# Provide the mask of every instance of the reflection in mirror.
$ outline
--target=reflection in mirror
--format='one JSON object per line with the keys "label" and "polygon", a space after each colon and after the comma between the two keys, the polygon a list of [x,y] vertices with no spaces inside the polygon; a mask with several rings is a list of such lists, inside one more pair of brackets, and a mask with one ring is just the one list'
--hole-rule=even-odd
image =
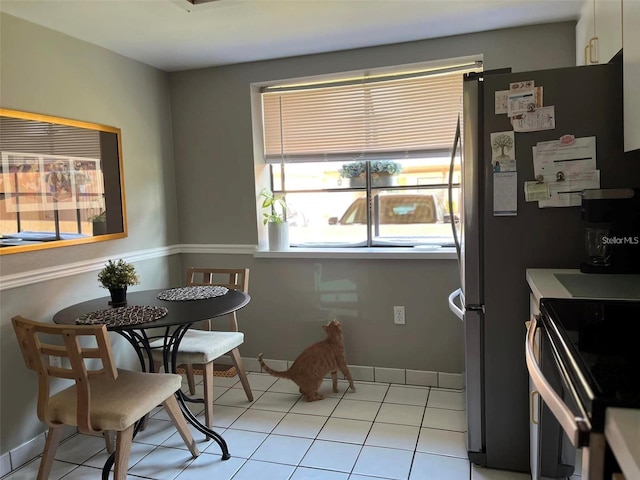
{"label": "reflection in mirror", "polygon": [[126,237],[126,222],[120,132],[117,128],[66,119],[4,109],[0,109],[0,254],[12,253]]}

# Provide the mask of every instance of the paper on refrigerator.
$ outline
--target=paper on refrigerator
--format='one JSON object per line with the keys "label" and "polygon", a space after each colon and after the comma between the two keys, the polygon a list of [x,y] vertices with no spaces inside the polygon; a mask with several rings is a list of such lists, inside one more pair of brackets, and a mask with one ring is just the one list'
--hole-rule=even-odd
{"label": "paper on refrigerator", "polygon": [[600,187],[600,170],[591,170],[589,171],[579,172],[571,175],[571,178],[561,181],[551,182],[548,184],[549,190],[549,200],[539,201],[539,208],[562,207],[582,206],[582,191],[590,189],[596,189]]}
{"label": "paper on refrigerator", "polygon": [[507,95],[507,113],[508,117],[512,117],[520,115],[527,112],[532,112],[543,106],[543,89],[542,85],[537,87],[531,87],[530,89],[516,90],[510,90]]}
{"label": "paper on refrigerator", "polygon": [[535,95],[535,91],[531,89],[517,92],[510,92],[508,96],[507,107],[507,115],[510,117],[536,109]]}
{"label": "paper on refrigerator", "polygon": [[516,171],[515,144],[514,131],[506,131],[504,132],[495,132],[490,134],[490,138],[492,151],[492,170],[495,172]]}
{"label": "paper on refrigerator", "polygon": [[518,91],[531,89],[535,87],[535,81],[533,80],[526,80],[528,81],[510,82],[509,87],[510,91]]}
{"label": "paper on refrigerator", "polygon": [[496,91],[494,95],[495,95],[495,114],[508,114],[508,96],[510,92],[509,90],[504,90],[502,91]]}
{"label": "paper on refrigerator", "polygon": [[531,181],[524,183],[525,198],[525,202],[543,201],[550,199],[549,188],[549,183]]}
{"label": "paper on refrigerator", "polygon": [[549,142],[540,142],[533,147],[534,173],[536,180],[548,185],[549,199],[539,201],[539,208],[581,206],[581,194],[583,190],[600,188],[600,173],[597,169],[596,162],[596,137],[586,137],[574,139],[569,136],[569,141],[563,139]]}
{"label": "paper on refrigerator", "polygon": [[494,216],[513,216],[517,215],[517,172],[514,171],[510,172],[498,172],[493,174],[494,183],[493,208],[493,212]]}
{"label": "paper on refrigerator", "polygon": [[577,173],[596,170],[596,136],[588,137],[578,138],[569,144],[564,144],[558,140],[543,142],[539,142],[533,149],[534,175],[537,180],[554,181],[560,178],[568,179],[570,175]]}
{"label": "paper on refrigerator", "polygon": [[494,105],[495,114],[508,114],[509,117],[516,115],[518,110],[517,104],[512,101],[510,110],[509,106],[510,96],[513,96],[513,100],[522,98],[529,98],[528,92],[521,96],[523,91],[529,92],[533,90],[533,103],[529,102],[525,103],[525,108],[521,111],[530,111],[535,108],[543,107],[543,90],[542,86],[536,87],[533,80],[510,83],[510,90],[495,91],[495,107]]}
{"label": "paper on refrigerator", "polygon": [[529,132],[555,129],[555,107],[552,106],[539,108],[531,112],[526,112],[511,119],[512,126],[515,132]]}

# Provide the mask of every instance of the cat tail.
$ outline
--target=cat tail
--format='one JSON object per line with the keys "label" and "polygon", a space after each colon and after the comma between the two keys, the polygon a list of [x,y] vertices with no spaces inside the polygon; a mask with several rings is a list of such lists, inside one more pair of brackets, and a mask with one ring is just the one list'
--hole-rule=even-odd
{"label": "cat tail", "polygon": [[274,370],[268,366],[267,366],[263,360],[263,355],[261,352],[258,357],[258,360],[263,370],[272,375],[278,377],[284,378],[288,378],[288,372],[286,371],[278,371]]}

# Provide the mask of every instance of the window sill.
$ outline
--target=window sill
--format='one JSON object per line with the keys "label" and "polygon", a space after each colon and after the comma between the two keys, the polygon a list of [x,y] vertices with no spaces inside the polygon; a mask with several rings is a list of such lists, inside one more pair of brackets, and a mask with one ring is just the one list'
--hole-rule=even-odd
{"label": "window sill", "polygon": [[427,259],[431,260],[440,259],[457,259],[455,248],[445,248],[429,249],[417,247],[396,247],[386,248],[382,247],[370,248],[301,248],[293,247],[287,250],[279,251],[259,250],[254,253],[254,258],[334,258],[363,259],[404,259],[408,260],[421,259]]}

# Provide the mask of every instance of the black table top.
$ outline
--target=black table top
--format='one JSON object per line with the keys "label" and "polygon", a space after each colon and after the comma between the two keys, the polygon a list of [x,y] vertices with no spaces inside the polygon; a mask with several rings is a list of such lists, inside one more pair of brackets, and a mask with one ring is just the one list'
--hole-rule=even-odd
{"label": "black table top", "polygon": [[[167,315],[157,320],[139,324],[108,327],[108,330],[134,330],[164,327],[197,322],[229,314],[246,306],[250,302],[250,297],[247,293],[236,290],[230,290],[224,295],[205,299],[181,301],[170,301],[157,299],[157,295],[167,289],[150,290],[131,292],[127,292],[127,306],[148,306],[165,307],[168,311]],[[72,325],[76,325],[76,319],[83,315],[97,311],[112,308],[109,304],[110,297],[106,296],[72,305],[56,313],[53,318],[54,323]]]}

